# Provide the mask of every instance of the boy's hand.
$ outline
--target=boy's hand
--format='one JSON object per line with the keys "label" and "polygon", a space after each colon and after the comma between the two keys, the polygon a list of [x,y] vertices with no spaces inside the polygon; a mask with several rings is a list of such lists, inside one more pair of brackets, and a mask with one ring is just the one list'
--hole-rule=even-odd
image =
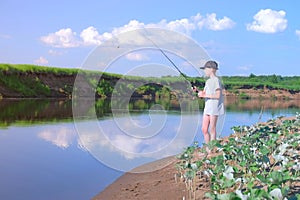
{"label": "boy's hand", "polygon": [[205,97],[205,91],[198,91],[198,97],[202,98]]}
{"label": "boy's hand", "polygon": [[191,88],[193,92],[198,92],[199,91],[197,87],[196,86],[192,86]]}

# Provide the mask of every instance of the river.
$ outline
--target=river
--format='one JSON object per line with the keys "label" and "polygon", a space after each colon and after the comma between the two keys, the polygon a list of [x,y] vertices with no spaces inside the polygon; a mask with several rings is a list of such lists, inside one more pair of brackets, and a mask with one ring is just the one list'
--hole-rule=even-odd
{"label": "river", "polygon": [[[129,102],[127,106],[128,110],[114,109],[109,100],[97,100],[94,106],[84,110],[85,115],[74,117],[74,109],[81,110],[71,100],[53,99],[12,99],[8,100],[2,99],[0,105],[0,199],[12,200],[21,199],[63,200],[68,199],[79,200],[90,199],[119,177],[126,171],[145,163],[178,153],[186,146],[196,141],[201,144],[203,140],[201,133],[201,116],[203,103],[199,102],[199,111],[181,110],[177,103],[171,102],[153,102],[142,100],[134,100]],[[244,125],[250,125],[261,121],[265,121],[280,116],[291,116],[299,112],[299,101],[255,100],[227,99],[225,116],[219,120],[218,130],[221,137],[231,135],[231,126]]]}

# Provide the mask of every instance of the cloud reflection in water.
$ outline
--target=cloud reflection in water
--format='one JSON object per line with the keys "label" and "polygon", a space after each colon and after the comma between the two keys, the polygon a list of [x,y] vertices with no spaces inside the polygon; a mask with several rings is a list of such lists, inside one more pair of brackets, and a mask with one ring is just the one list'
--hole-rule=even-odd
{"label": "cloud reflection in water", "polygon": [[[96,158],[108,166],[121,171],[128,171],[143,164],[180,153],[185,147],[190,145],[195,137],[195,134],[199,133],[200,114],[167,114],[165,120],[164,125],[160,130],[148,137],[152,130],[148,128],[146,133],[140,132],[141,137],[136,137],[138,133],[137,128],[133,126],[131,131],[128,124],[132,123],[127,117],[121,118],[120,116],[116,123],[115,119],[110,119],[95,121],[80,122],[76,124],[77,130],[78,131],[81,145],[86,149]],[[145,120],[149,120],[149,116],[145,114],[141,114],[141,115],[133,117],[135,122],[139,124],[138,118],[143,124]],[[158,113],[154,114],[152,113],[151,117],[153,122],[162,118],[162,115]],[[126,131],[134,134],[135,135],[125,133],[120,127],[120,123],[124,123],[126,126]],[[147,137],[143,137],[145,133]]]}
{"label": "cloud reflection in water", "polygon": [[41,138],[48,142],[51,142],[52,144],[61,148],[64,149],[68,148],[77,137],[77,135],[73,128],[71,129],[67,127],[61,126],[59,126],[55,127],[51,127],[51,129],[46,129],[37,134]]}

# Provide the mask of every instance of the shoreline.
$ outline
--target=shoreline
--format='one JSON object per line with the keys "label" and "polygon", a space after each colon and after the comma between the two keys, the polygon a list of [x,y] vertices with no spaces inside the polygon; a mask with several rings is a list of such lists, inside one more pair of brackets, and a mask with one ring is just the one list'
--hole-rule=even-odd
{"label": "shoreline", "polygon": [[[278,100],[287,101],[300,100],[300,91],[297,91],[292,93],[285,89],[267,89],[259,91],[256,89],[237,89],[237,92],[233,92],[228,90],[225,91],[225,97],[228,98],[234,98],[242,100],[271,100],[275,101]],[[75,97],[70,94],[71,95],[63,96],[59,95],[55,96],[46,96],[42,95],[34,96],[24,96],[20,95],[4,96],[0,93],[0,99],[7,100],[12,100],[17,99],[15,100],[30,99],[55,99],[70,100]],[[96,99],[109,99],[112,97],[96,97]],[[149,100],[149,98],[144,98],[138,96],[134,98],[140,99]],[[85,97],[83,96],[79,98],[92,98],[89,96]],[[150,98],[150,100],[152,99],[154,98]]]}
{"label": "shoreline", "polygon": [[[119,200],[128,199],[163,200],[168,199],[177,200],[188,199],[189,195],[189,192],[186,185],[181,178],[176,178],[178,172],[174,165],[179,161],[175,156],[171,156],[160,160],[145,164],[134,169],[130,172],[126,172],[102,191],[92,198],[94,200]],[[196,199],[203,199],[206,192],[209,191],[209,184],[205,181],[200,184],[204,188],[197,188],[195,192],[196,192]],[[164,165],[161,169],[144,173],[132,173],[134,172],[147,171],[157,165]],[[229,139],[234,133],[229,134],[231,135],[221,138],[221,142]],[[295,116],[291,116],[281,119],[284,120],[292,120],[296,118]],[[213,153],[210,157],[214,157],[218,153]],[[257,124],[266,124],[269,122],[261,122]],[[300,186],[299,181],[295,184]],[[275,119],[278,123],[279,119]]]}
{"label": "shoreline", "polygon": [[[131,171],[125,173],[112,183],[109,185],[102,191],[92,198],[94,200],[107,200],[140,199],[151,200],[155,199],[157,200],[170,199],[174,200],[181,199],[185,196],[187,191],[184,183],[176,182],[174,175],[176,173],[175,164],[178,160],[175,156],[171,156],[152,162],[151,162],[135,168]],[[149,171],[153,166],[164,166],[157,170],[153,171]],[[140,171],[148,171],[143,173]]]}

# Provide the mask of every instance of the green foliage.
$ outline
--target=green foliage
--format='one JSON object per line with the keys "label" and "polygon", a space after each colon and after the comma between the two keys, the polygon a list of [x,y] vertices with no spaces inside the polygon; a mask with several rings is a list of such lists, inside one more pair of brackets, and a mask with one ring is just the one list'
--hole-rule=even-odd
{"label": "green foliage", "polygon": [[[64,75],[75,74],[79,70],[73,69],[65,69],[61,68],[47,67],[31,65],[17,64],[19,65],[9,64],[0,64],[0,83],[10,90],[19,94],[23,97],[35,97],[39,96],[39,97],[43,96],[45,97],[49,96],[51,92],[51,88],[40,80],[38,76],[40,74],[48,74],[48,73]],[[66,84],[65,87],[60,89],[70,89]]]}
{"label": "green foliage", "polygon": [[29,77],[24,77],[21,79],[17,76],[6,76],[5,74],[1,73],[0,74],[0,83],[4,84],[5,85],[12,90],[20,93],[24,95],[25,96],[35,96],[39,94],[39,95],[48,96],[50,93],[50,88],[46,85],[42,83],[39,79],[33,79]]}
{"label": "green foliage", "polygon": [[[175,96],[190,96],[190,88],[191,84],[195,85],[199,88],[202,89],[205,83],[205,79],[198,77],[185,77],[181,76],[177,77],[173,76],[159,77],[149,77],[123,76],[119,74],[115,74],[102,72],[81,70],[77,69],[61,68],[19,64],[0,64],[0,84],[5,86],[10,90],[21,94],[20,96],[30,97],[39,96],[47,96],[57,94],[52,92],[53,88],[49,88],[42,80],[39,80],[40,75],[52,74],[62,76],[67,75],[75,77],[79,73],[83,74],[87,81],[95,90],[97,97],[109,97],[113,95],[120,96],[132,94],[137,97],[147,96],[151,98],[157,97],[162,98],[171,98]],[[288,77],[284,77],[276,75],[262,76],[257,76],[251,73],[249,77],[235,76],[223,76],[222,79],[226,89],[237,93],[239,88],[247,88],[260,89],[264,88],[289,90],[291,92],[300,92],[300,76]],[[64,86],[60,86],[61,90],[66,96],[70,96],[74,87],[70,84],[60,83]],[[246,99],[251,98],[247,95],[241,92],[240,97]]]}
{"label": "green foliage", "polygon": [[78,71],[78,69],[64,68],[50,67],[33,65],[25,64],[0,64],[0,70],[2,71],[6,71],[7,73],[26,72],[45,73],[55,73],[66,74],[70,74],[77,73]]}
{"label": "green foliage", "polygon": [[298,76],[287,76],[283,77],[279,75],[263,75],[257,76],[251,73],[249,77],[237,76],[224,76],[223,75],[222,80],[227,90],[232,90],[240,88],[248,88],[261,89],[265,87],[271,89],[282,89],[294,91],[299,91],[300,89],[300,77]]}
{"label": "green foliage", "polygon": [[97,91],[97,95],[101,96],[102,97],[107,97],[109,94],[110,96],[113,91],[113,87],[110,84],[110,82],[106,81],[103,79],[101,79],[97,86],[96,91]]}
{"label": "green foliage", "polygon": [[283,120],[280,118],[268,121],[268,124],[258,124],[251,126],[240,126],[232,127],[234,134],[226,140],[217,140],[206,145],[211,151],[217,153],[215,156],[209,158],[206,156],[200,160],[191,159],[196,153],[198,148],[194,146],[186,148],[184,152],[177,157],[180,159],[176,167],[181,174],[188,174],[193,176],[184,175],[186,180],[206,177],[209,181],[210,185],[210,191],[205,196],[211,199],[240,199],[244,200],[255,199],[285,199],[283,198],[295,199],[300,198],[297,189],[292,187],[296,184],[300,182],[300,150],[299,146],[300,142],[300,114],[297,113],[296,119],[292,120],[287,119]]}

